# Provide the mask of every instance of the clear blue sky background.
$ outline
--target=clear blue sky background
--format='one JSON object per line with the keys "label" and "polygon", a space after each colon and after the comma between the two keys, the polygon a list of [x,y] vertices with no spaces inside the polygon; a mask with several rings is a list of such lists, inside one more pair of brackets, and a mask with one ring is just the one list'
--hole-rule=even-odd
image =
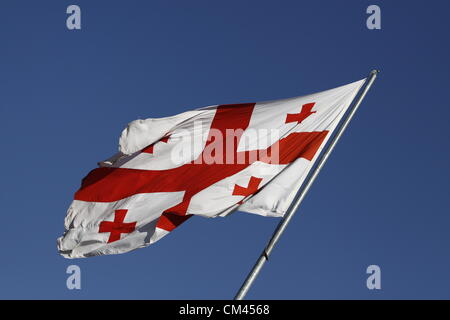
{"label": "clear blue sky background", "polygon": [[[0,49],[1,165],[0,298],[43,298],[232,299],[279,220],[240,213],[224,219],[194,218],[155,245],[126,254],[68,261],[56,253],[56,238],[62,234],[65,213],[83,176],[101,160],[115,153],[120,132],[128,122],[138,118],[169,116],[192,108],[215,104],[256,101],[296,96],[330,88],[363,78],[373,68],[380,68],[382,72],[249,294],[252,299],[357,298],[450,298],[450,233],[449,68],[450,46],[448,41],[450,4],[446,1],[170,1],[41,1],[3,0],[0,5]],[[369,4],[379,4],[382,10],[382,30],[372,32],[366,28],[366,9]],[[366,267],[372,264],[380,265],[382,272],[382,291],[369,291],[366,287]],[[66,30],[66,7],[77,3],[82,9],[82,31]],[[82,272],[82,289],[70,291],[66,288],[66,267],[72,264],[80,265]]]}

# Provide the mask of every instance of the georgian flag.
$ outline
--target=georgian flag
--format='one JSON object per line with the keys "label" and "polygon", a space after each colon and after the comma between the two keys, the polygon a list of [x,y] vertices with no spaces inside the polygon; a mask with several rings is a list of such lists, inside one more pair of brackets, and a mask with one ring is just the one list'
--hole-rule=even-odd
{"label": "georgian flag", "polygon": [[194,215],[209,217],[225,216],[236,210],[265,216],[282,217],[290,205],[319,154],[364,82],[365,79],[341,87],[305,96],[265,102],[212,106],[191,111],[165,118],[138,120],[131,122],[121,135],[117,154],[102,162],[83,179],[65,218],[65,234],[57,240],[59,253],[67,258],[77,258],[122,253],[150,245],[163,237]]}

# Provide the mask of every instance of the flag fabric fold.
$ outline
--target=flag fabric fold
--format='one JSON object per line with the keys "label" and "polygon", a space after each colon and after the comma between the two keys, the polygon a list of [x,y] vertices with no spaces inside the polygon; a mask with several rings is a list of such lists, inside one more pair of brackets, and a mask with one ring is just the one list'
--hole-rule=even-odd
{"label": "flag fabric fold", "polygon": [[58,250],[65,258],[77,258],[108,254],[124,253],[154,243],[194,215],[209,217],[225,216],[237,210],[264,216],[283,217],[323,148],[366,79],[364,79],[353,83],[329,90],[305,96],[264,102],[211,106],[182,113],[171,117],[133,121],[123,131],[119,141],[119,152],[101,163],[83,179],[80,189],[76,192],[65,219],[65,234],[58,239]]}

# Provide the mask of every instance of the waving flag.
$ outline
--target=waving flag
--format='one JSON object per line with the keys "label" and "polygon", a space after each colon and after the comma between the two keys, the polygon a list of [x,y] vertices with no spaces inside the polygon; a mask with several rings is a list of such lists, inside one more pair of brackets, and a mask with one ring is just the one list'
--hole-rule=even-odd
{"label": "waving flag", "polygon": [[102,162],[84,178],[67,212],[64,236],[58,239],[58,250],[64,257],[75,258],[122,253],[146,246],[160,239],[194,215],[209,217],[225,216],[236,210],[266,216],[282,217],[285,213],[319,154],[366,79],[364,79],[350,84],[322,92],[300,97],[265,102],[212,106],[190,111],[168,118],[138,120],[131,122],[121,135],[117,154]]}

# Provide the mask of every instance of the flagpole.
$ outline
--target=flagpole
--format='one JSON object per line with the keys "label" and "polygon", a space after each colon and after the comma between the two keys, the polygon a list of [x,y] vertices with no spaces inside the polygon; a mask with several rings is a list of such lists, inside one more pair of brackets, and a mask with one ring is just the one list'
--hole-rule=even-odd
{"label": "flagpole", "polygon": [[297,194],[295,199],[278,225],[271,238],[244,282],[235,297],[235,300],[242,300],[246,295],[259,273],[265,263],[268,259],[274,247],[280,238],[305,196],[340,138],[372,85],[376,78],[379,71],[377,70],[372,70],[369,75],[359,94],[353,102],[353,105],[334,136],[328,144],[321,155],[317,165],[310,175],[307,178],[304,184]]}

